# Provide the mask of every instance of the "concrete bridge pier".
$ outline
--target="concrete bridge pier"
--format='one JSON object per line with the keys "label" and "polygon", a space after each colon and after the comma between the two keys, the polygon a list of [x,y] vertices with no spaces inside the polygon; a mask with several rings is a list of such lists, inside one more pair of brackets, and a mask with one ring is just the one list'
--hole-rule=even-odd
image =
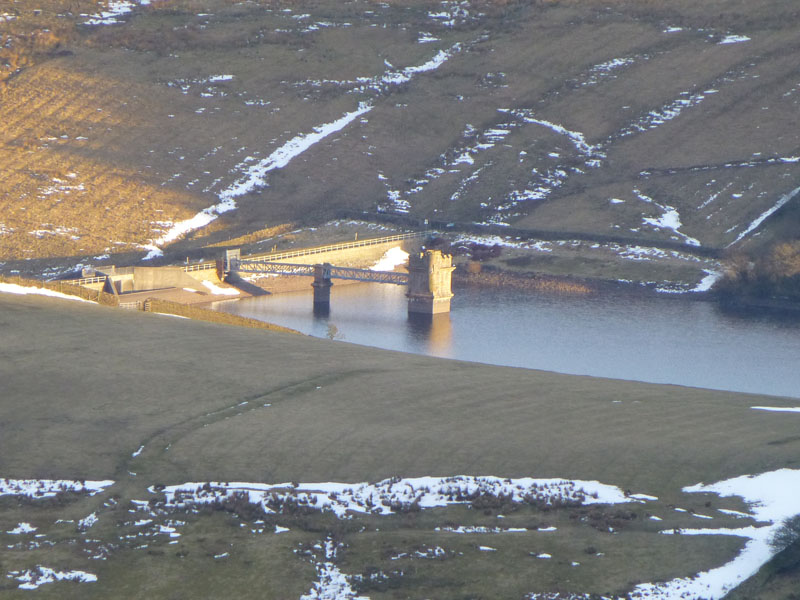
{"label": "concrete bridge pier", "polygon": [[427,250],[422,253],[410,256],[408,268],[409,277],[407,297],[409,314],[433,315],[450,312],[450,303],[453,296],[451,288],[451,278],[452,272],[455,268],[452,264],[452,256],[443,254],[438,250]]}
{"label": "concrete bridge pier", "polygon": [[313,302],[315,311],[320,310],[324,311],[330,304],[330,290],[332,285],[331,276],[331,265],[328,263],[314,265],[314,280],[312,284],[313,290]]}

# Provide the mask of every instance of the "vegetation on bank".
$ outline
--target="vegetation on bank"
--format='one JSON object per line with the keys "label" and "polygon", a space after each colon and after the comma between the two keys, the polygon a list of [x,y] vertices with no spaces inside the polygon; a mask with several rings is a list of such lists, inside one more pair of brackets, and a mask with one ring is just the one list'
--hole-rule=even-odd
{"label": "vegetation on bank", "polygon": [[800,240],[775,244],[761,254],[737,253],[730,258],[726,273],[715,288],[723,300],[734,301],[741,300],[766,301],[773,300],[777,301],[800,302]]}
{"label": "vegetation on bank", "polygon": [[770,561],[762,567],[758,573],[727,595],[724,600],[800,600],[800,592],[797,585],[800,580],[800,514],[786,519],[771,541],[772,548],[776,553]]}
{"label": "vegetation on bank", "polygon": [[466,270],[459,269],[454,274],[453,283],[455,287],[470,285],[480,285],[494,287],[572,295],[583,295],[590,294],[596,290],[582,282],[569,280],[562,278],[543,275],[524,275],[511,272],[505,272],[493,269],[482,269],[480,263],[469,263]]}

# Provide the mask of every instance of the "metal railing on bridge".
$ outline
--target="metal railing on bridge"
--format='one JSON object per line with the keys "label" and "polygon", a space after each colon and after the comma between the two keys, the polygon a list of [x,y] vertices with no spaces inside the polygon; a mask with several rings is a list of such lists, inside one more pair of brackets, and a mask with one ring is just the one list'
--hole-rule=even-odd
{"label": "metal railing on bridge", "polygon": [[[371,246],[425,236],[427,232],[411,232],[388,236],[343,242],[321,246],[250,255],[244,260],[253,261],[276,261],[337,251]],[[203,261],[198,263],[182,265],[182,271],[189,272],[212,270],[216,268],[216,261]],[[100,283],[104,283],[109,277],[105,275],[99,275],[64,281],[67,283],[82,286]],[[358,279],[364,281],[378,281],[375,279]],[[353,279],[350,277],[342,276],[338,279]],[[308,273],[296,273],[303,275],[308,275]],[[280,272],[284,274],[293,274],[291,273]],[[276,270],[271,273],[278,273]]]}
{"label": "metal railing on bridge", "polygon": [[104,276],[98,276],[86,277],[77,279],[69,280],[64,280],[64,283],[81,286],[100,283],[104,283],[109,277],[102,275]]}
{"label": "metal railing on bridge", "polygon": [[261,254],[249,255],[246,259],[261,259],[275,261],[336,251],[370,246],[420,237],[427,235],[425,232],[412,232],[376,238],[344,242],[322,246],[278,252],[274,252]]}
{"label": "metal railing on bridge", "polygon": [[409,277],[408,273],[389,271],[381,271],[343,267],[330,266],[330,278],[349,280],[373,282],[386,283],[390,283],[398,285],[408,285],[409,281]]}
{"label": "metal railing on bridge", "polygon": [[[231,259],[229,267],[231,271],[241,274],[260,275],[274,275],[279,274],[301,276],[316,276],[320,267],[316,265],[281,263],[249,258],[247,259]],[[390,283],[400,285],[408,285],[409,275],[405,273],[390,271],[379,271],[346,267],[339,267],[325,264],[321,266],[322,270],[320,274],[322,279],[337,279],[384,283]]]}
{"label": "metal railing on bridge", "polygon": [[[246,259],[276,261],[337,251],[371,246],[425,236],[426,232],[412,232],[389,236],[344,242],[315,247],[289,250],[249,255]],[[186,272],[202,271],[216,269],[216,261],[204,261],[198,263],[183,265],[182,269]]]}

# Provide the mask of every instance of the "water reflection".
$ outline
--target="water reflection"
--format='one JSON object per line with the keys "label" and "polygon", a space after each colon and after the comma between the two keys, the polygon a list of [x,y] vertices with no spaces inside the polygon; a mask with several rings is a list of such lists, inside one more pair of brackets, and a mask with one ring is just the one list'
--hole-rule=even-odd
{"label": "water reflection", "polygon": [[313,316],[317,319],[322,319],[327,320],[330,315],[330,303],[313,303],[312,307]]}
{"label": "water reflection", "polygon": [[438,314],[434,316],[409,313],[407,319],[407,330],[409,338],[415,343],[425,347],[423,353],[441,357],[451,357],[452,353],[453,331],[450,313]]}
{"label": "water reflection", "polygon": [[328,313],[314,313],[311,291],[246,299],[219,305],[218,309],[287,326],[317,337],[331,337],[370,346],[472,361],[585,375],[800,397],[800,318],[761,313],[757,318],[747,318],[741,313],[720,312],[714,304],[689,300],[617,295],[582,297],[537,295],[516,290],[458,289],[450,313],[426,319],[408,316],[404,287],[388,284],[333,285]]}
{"label": "water reflection", "polygon": [[800,311],[796,310],[790,310],[783,308],[760,308],[744,306],[728,305],[721,305],[716,309],[722,317],[736,323],[747,323],[758,322],[779,327],[795,328],[800,329]]}

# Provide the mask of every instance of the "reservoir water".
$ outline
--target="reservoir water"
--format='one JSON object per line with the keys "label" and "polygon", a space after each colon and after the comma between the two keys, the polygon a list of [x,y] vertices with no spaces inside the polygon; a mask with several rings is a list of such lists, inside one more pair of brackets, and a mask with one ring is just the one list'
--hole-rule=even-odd
{"label": "reservoir water", "polygon": [[586,296],[547,295],[511,290],[476,288],[456,289],[450,315],[438,315],[431,320],[408,319],[404,287],[386,284],[333,285],[329,315],[313,314],[311,292],[286,293],[215,303],[214,309],[284,325],[316,337],[331,337],[356,344],[469,361],[596,376],[800,398],[800,315],[745,315],[723,312],[713,303],[680,298],[645,297],[623,293]]}

